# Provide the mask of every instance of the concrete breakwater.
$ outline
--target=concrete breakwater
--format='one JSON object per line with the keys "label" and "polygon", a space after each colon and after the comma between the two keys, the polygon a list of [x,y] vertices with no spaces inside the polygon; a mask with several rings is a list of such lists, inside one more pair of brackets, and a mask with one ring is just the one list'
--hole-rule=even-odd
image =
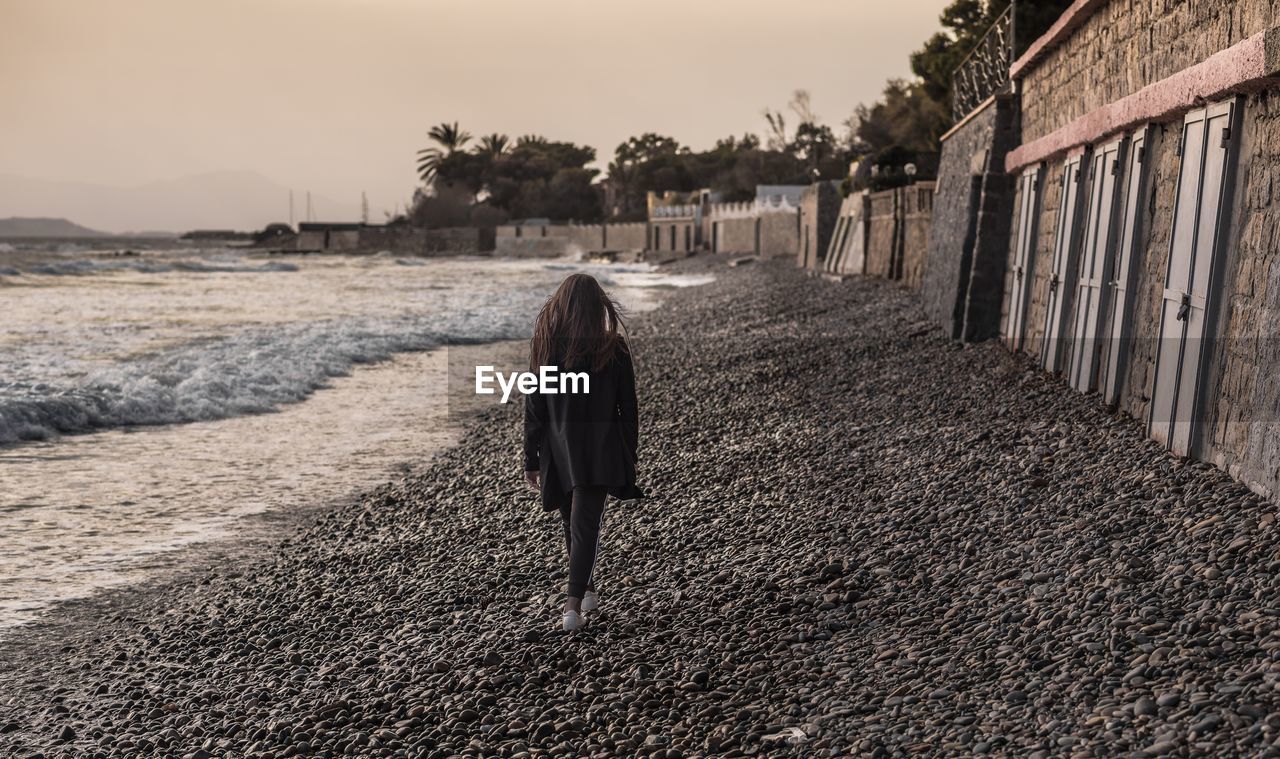
{"label": "concrete breakwater", "polygon": [[678,294],[634,325],[644,421],[641,476],[653,500],[611,509],[599,579],[604,604],[583,634],[553,633],[562,575],[562,535],[518,482],[518,413],[494,409],[420,475],[379,489],[354,504],[324,513],[256,558],[219,562],[202,573],[144,593],[126,608],[96,613],[79,632],[7,646],[0,657],[0,753],[86,756],[343,754],[428,756],[521,754],[692,756],[1031,753],[1264,753],[1276,740],[1278,629],[1268,601],[1280,590],[1274,565],[1280,537],[1267,503],[1212,468],[1179,460],[1144,439],[1142,427],[1059,387],[1033,365],[991,344],[959,350],[928,327],[914,299],[882,281],[824,282],[770,262],[723,273],[715,284]]}

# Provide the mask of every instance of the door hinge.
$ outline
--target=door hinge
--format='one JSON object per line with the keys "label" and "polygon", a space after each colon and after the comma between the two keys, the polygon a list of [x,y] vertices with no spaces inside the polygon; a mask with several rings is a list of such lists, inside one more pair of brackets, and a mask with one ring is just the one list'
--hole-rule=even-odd
{"label": "door hinge", "polygon": [[1049,286],[1049,293],[1056,293],[1059,283],[1059,278],[1057,274],[1055,274],[1050,281]]}
{"label": "door hinge", "polygon": [[1180,321],[1184,321],[1188,318],[1191,304],[1190,301],[1190,295],[1184,292],[1179,309],[1176,315],[1176,320]]}
{"label": "door hinge", "polygon": [[1145,146],[1141,146],[1138,148],[1137,159],[1136,159],[1139,164],[1144,164],[1146,156],[1146,151]]}
{"label": "door hinge", "polygon": [[1221,147],[1225,148],[1229,147],[1232,135],[1231,128],[1229,127],[1223,127],[1221,139]]}

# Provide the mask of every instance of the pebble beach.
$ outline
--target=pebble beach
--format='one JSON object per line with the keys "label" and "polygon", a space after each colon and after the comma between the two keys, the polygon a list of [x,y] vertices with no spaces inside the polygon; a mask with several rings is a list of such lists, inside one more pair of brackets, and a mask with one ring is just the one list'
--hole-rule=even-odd
{"label": "pebble beach", "polygon": [[714,283],[673,291],[662,306],[631,321],[641,410],[640,482],[650,499],[609,506],[596,580],[602,603],[577,634],[558,630],[564,572],[562,528],[520,480],[520,405],[483,410],[422,471],[344,504],[310,510],[267,531],[251,550],[192,562],[185,572],[101,606],[67,607],[0,646],[0,755],[25,757],[560,756],[879,756],[983,754],[1041,756],[1280,755],[1280,538],[1274,506],[1211,467],[1171,456],[1146,439],[1140,423],[1112,413],[993,343],[961,346],[941,338],[910,295],[890,281],[815,281],[784,260],[717,269]]}

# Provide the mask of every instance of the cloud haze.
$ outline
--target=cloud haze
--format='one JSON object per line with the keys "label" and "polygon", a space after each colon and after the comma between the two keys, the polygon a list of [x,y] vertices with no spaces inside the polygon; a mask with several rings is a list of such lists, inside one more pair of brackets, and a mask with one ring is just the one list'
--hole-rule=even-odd
{"label": "cloud haze", "polygon": [[[708,147],[718,137],[763,129],[762,107],[782,107],[796,87],[810,89],[817,114],[835,126],[859,103],[875,99],[887,78],[908,75],[908,54],[933,32],[945,0],[823,0],[627,3],[574,0],[481,3],[470,0],[5,0],[0,8],[0,97],[6,108],[0,123],[0,173],[125,187],[209,172],[252,171],[299,192],[309,189],[358,210],[360,190],[367,190],[375,218],[410,196],[414,184],[413,155],[431,124],[456,119],[470,132],[536,133],[593,145],[606,160],[620,141],[644,131],[663,132],[695,147]],[[287,217],[287,197],[274,215]]]}

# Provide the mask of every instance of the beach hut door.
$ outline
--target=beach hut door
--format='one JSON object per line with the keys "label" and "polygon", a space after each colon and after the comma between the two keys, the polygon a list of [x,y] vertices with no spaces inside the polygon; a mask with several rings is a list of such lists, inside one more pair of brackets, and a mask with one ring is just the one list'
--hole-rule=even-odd
{"label": "beach hut door", "polygon": [[1233,122],[1236,112],[1235,102],[1229,101],[1191,112],[1185,117],[1181,146],[1181,158],[1169,258],[1161,308],[1161,322],[1149,426],[1151,436],[1179,455],[1191,455],[1198,418],[1202,413],[1202,381],[1211,335],[1211,296],[1218,276],[1215,271],[1222,243],[1223,219],[1229,206],[1230,158],[1239,130]]}
{"label": "beach hut door", "polygon": [[1116,263],[1108,285],[1110,291],[1107,340],[1104,351],[1102,390],[1104,401],[1110,405],[1119,401],[1121,379],[1128,359],[1129,344],[1132,339],[1132,284],[1136,279],[1141,230],[1140,226],[1146,190],[1148,132],[1145,128],[1132,135],[1124,156],[1123,191],[1118,208],[1121,225],[1117,243]]}
{"label": "beach hut door", "polygon": [[1047,372],[1059,372],[1062,368],[1064,336],[1071,298],[1075,286],[1076,254],[1078,239],[1078,219],[1081,196],[1080,189],[1082,164],[1087,156],[1077,156],[1067,160],[1063,168],[1062,185],[1049,289],[1048,308],[1041,359],[1042,366]]}
{"label": "beach hut door", "polygon": [[1034,263],[1039,214],[1040,176],[1040,167],[1036,166],[1024,172],[1019,178],[1018,228],[1015,244],[1015,256],[1010,287],[1010,299],[1005,332],[1006,342],[1011,350],[1018,350],[1022,347],[1025,330],[1026,312],[1034,276]]}
{"label": "beach hut door", "polygon": [[1117,139],[1096,149],[1090,161],[1088,199],[1076,302],[1070,369],[1070,384],[1081,393],[1094,389],[1100,359],[1102,319],[1111,290],[1104,285],[1110,276],[1114,250],[1113,221],[1117,195],[1116,190],[1122,166],[1123,140]]}

